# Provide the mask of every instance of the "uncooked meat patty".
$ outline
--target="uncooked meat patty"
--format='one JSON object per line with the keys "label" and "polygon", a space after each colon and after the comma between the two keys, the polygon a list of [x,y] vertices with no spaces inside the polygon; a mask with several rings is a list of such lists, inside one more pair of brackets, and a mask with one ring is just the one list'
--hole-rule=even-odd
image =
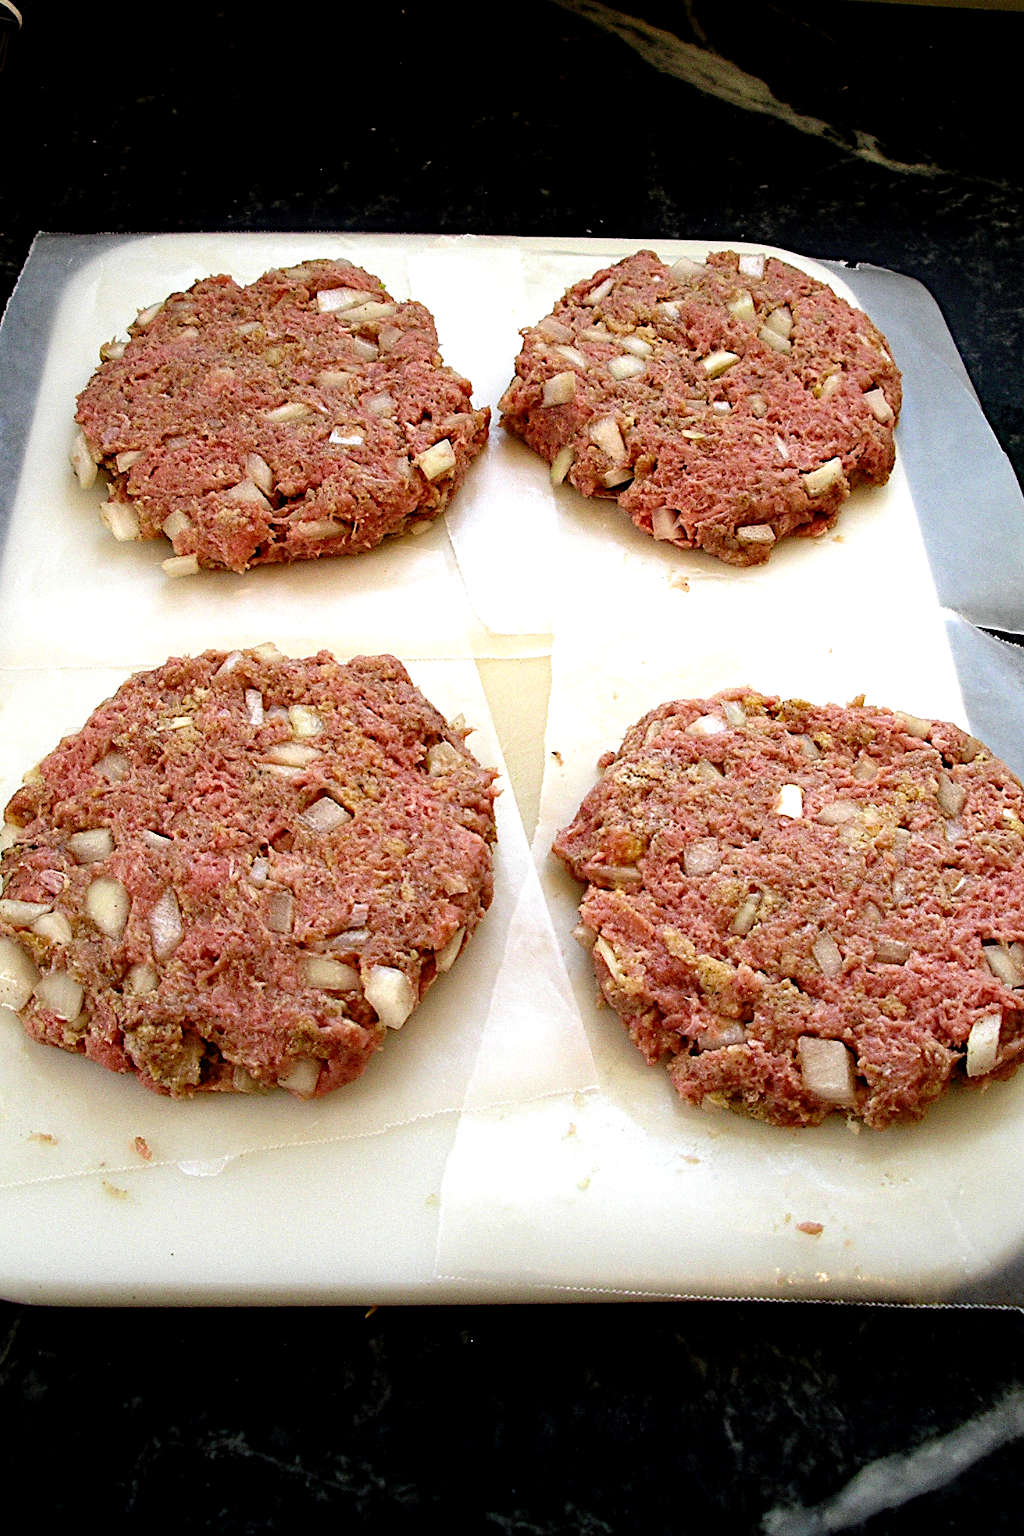
{"label": "uncooked meat patty", "polygon": [[198,566],[244,570],[252,565],[366,551],[390,535],[422,529],[445,508],[486,439],[490,412],[472,406],[470,383],[441,362],[433,319],[422,303],[394,301],[374,276],[344,261],[314,261],[268,273],[246,288],[224,275],[207,278],[140,313],[126,343],[112,342],[101,350],[102,364],[78,399],[79,434],[71,457],[82,484],[91,484],[98,464],[111,477],[110,500],[100,513],[118,539],[168,537],[176,554],[168,572],[182,575]]}
{"label": "uncooked meat patty", "polygon": [[175,1095],[210,1089],[252,1090],[279,1085],[303,1096],[320,1095],[360,1075],[388,1028],[402,1026],[432,981],[451,966],[492,899],[493,777],[465,748],[463,728],[445,723],[393,657],[362,657],[341,665],[326,652],[294,661],[270,647],[178,659],[131,679],[31,773],[7,806],[0,906],[0,1001],[18,1010],[29,1035],[138,1077],[148,1087]]}
{"label": "uncooked meat patty", "polygon": [[734,689],[705,700],[666,703],[630,729],[619,751],[602,759],[603,776],[553,846],[575,876],[586,884],[578,936],[589,945],[599,986],[649,1063],[663,1062],[683,1100],[721,1102],[781,1125],[813,1125],[835,1109],[875,1127],[918,1115],[956,1077],[978,1084],[1014,1071],[1024,1046],[1024,794],[1008,768],[958,727],[862,705],[820,707]]}
{"label": "uncooked meat patty", "polygon": [[645,250],[574,285],[539,324],[525,331],[514,379],[500,402],[504,425],[548,461],[554,484],[567,480],[586,496],[614,498],[641,531],[681,547],[702,549],[734,565],[766,561],[778,540],[791,533],[818,535],[831,526],[854,485],[885,483],[894,463],[893,432],[901,405],[901,380],[882,336],[867,317],[824,285],[778,259],[719,252],[702,265],[684,258],[669,267]]}

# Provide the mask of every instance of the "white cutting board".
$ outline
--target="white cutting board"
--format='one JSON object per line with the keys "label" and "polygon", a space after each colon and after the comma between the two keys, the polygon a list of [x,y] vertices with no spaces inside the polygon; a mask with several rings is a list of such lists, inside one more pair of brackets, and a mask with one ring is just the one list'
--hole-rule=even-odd
{"label": "white cutting board", "polygon": [[[571,281],[644,244],[671,258],[705,251],[692,242],[244,234],[124,237],[69,273],[44,355],[2,569],[0,792],[131,669],[177,652],[276,640],[285,650],[394,651],[474,718],[476,752],[504,770],[498,899],[450,983],[372,1065],[372,1076],[303,1125],[291,1100],[254,1125],[265,1099],[220,1111],[171,1105],[87,1063],[31,1044],[9,1019],[0,1039],[0,1293],[12,1299],[70,1303],[224,1302],[361,1303],[636,1295],[749,1295],[932,1299],[977,1276],[1021,1247],[1024,1224],[995,1191],[1022,1171],[1016,1145],[1024,1081],[946,1100],[922,1126],[855,1137],[839,1123],[800,1135],[684,1108],[630,1048],[569,939],[575,891],[545,858],[552,829],[569,818],[593,777],[595,758],[653,703],[735,682],[813,697],[847,698],[864,689],[878,702],[962,720],[964,710],[901,466],[887,488],[855,496],[832,536],[788,542],[765,567],[741,572],[654,545],[614,510],[549,487],[545,466],[498,430],[442,526],[355,560],[167,582],[157,546],[113,546],[66,467],[74,396],[90,375],[100,343],[122,330],[137,309],[214,270],[248,281],[269,267],[327,254],[346,255],[434,309],[445,359],[473,379],[475,401],[494,406],[511,373],[520,327],[538,318]],[[534,866],[526,841],[540,819]]]}

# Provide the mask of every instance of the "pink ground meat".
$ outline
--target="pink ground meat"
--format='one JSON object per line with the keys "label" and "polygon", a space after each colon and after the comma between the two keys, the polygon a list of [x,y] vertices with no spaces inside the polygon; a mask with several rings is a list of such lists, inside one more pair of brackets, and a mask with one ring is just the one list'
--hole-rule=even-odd
{"label": "pink ground meat", "polygon": [[715,253],[703,265],[683,260],[670,267],[645,250],[574,285],[539,324],[526,330],[514,377],[500,403],[503,425],[551,463],[553,480],[565,480],[586,496],[613,498],[642,531],[679,547],[703,549],[732,565],[766,561],[779,539],[791,533],[817,535],[831,527],[855,484],[884,484],[894,463],[893,433],[901,406],[901,379],[884,339],[868,318],[824,285],[776,258],[740,258],[733,252]]}
{"label": "pink ground meat", "polygon": [[615,1008],[647,1061],[664,1063],[685,1102],[719,1101],[782,1125],[808,1125],[836,1110],[876,1127],[916,1116],[957,1077],[980,1084],[1015,1071],[1024,1043],[1024,791],[1006,767],[960,728],[862,705],[818,707],[735,689],[710,699],[669,703],[651,712],[628,732],[620,750],[602,759],[603,776],[553,847],[585,888],[578,936],[590,947],[601,994]]}
{"label": "pink ground meat", "polygon": [[421,303],[394,301],[374,276],[344,261],[313,261],[268,273],[246,288],[224,275],[203,280],[138,316],[125,343],[107,343],[103,361],[77,401],[82,478],[94,461],[109,475],[111,500],[122,508],[121,537],[169,538],[177,556],[194,556],[199,565],[243,570],[256,564],[366,551],[388,536],[425,527],[449,502],[488,437],[489,410],[473,408],[470,382],[442,363],[433,318]]}
{"label": "pink ground meat", "polygon": [[393,657],[362,657],[342,665],[327,653],[292,661],[271,647],[177,659],[131,679],[35,769],[7,806],[0,906],[0,991],[35,1039],[85,1055],[167,1094],[283,1086],[303,1096],[320,1095],[360,1075],[387,1032],[404,1024],[427,988],[453,963],[491,901],[494,776],[467,751],[462,727],[447,725]]}

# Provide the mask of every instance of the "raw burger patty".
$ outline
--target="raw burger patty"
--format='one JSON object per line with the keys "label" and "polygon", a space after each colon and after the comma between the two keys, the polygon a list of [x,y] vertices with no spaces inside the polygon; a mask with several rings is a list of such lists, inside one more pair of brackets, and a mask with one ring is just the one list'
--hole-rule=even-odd
{"label": "raw burger patty", "polygon": [[834,1108],[876,1127],[918,1115],[957,1076],[978,1084],[1013,1072],[1024,1049],[1024,791],[1006,767],[960,728],[862,705],[820,707],[734,689],[710,699],[669,703],[648,714],[628,732],[619,752],[602,757],[603,776],[553,847],[586,889],[577,936],[590,946],[599,987],[650,1064],[662,1061],[685,1102],[717,1101],[787,1127],[818,1123]]}
{"label": "raw burger patty", "polygon": [[7,806],[0,925],[0,1001],[17,1009],[30,1036],[138,1076],[147,1087],[176,1095],[210,1089],[250,1091],[277,1084],[303,1096],[322,1094],[360,1075],[389,1027],[400,1028],[436,975],[449,968],[492,899],[493,775],[468,753],[462,727],[447,725],[393,657],[361,657],[342,665],[326,653],[294,661],[270,647],[171,660],[155,671],[134,676],[32,772]]}
{"label": "raw burger patty", "polygon": [[901,405],[900,375],[877,328],[829,288],[778,259],[713,253],[703,265],[684,258],[669,267],[647,250],[574,285],[538,325],[525,331],[514,379],[500,402],[504,425],[549,462],[554,483],[566,479],[586,496],[614,498],[638,527],[656,539],[707,551],[732,565],[763,562],[779,539],[790,533],[818,535],[831,526],[854,484],[886,482],[894,462],[893,432]]}
{"label": "raw burger patty", "polygon": [[256,564],[366,551],[389,535],[423,527],[443,510],[486,441],[490,411],[472,408],[470,383],[441,362],[433,318],[421,303],[393,301],[376,278],[344,261],[313,261],[270,273],[244,289],[227,276],[210,277],[140,313],[126,343],[112,342],[100,351],[104,360],[77,401],[80,429],[71,458],[83,484],[91,484],[98,463],[111,478],[111,503],[101,511],[105,522],[120,539],[169,537],[177,557],[193,557],[182,570],[198,565],[242,570]]}

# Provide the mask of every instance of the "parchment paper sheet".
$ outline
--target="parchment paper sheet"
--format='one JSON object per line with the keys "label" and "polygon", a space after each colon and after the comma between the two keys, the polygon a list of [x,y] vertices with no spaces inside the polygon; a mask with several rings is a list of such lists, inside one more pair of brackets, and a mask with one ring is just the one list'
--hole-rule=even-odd
{"label": "parchment paper sheet", "polygon": [[[225,1094],[179,1104],[148,1093],[133,1082],[27,1040],[13,1015],[0,1009],[0,1187],[121,1166],[138,1167],[135,1137],[143,1137],[156,1164],[171,1161],[207,1169],[252,1150],[380,1134],[389,1126],[460,1109],[467,1093],[474,1104],[499,1103],[593,1083],[593,1070],[473,656],[506,654],[508,640],[483,641],[442,519],[422,537],[389,542],[365,556],[169,581],[159,566],[168,549],[160,543],[116,544],[96,517],[103,486],[80,490],[67,462],[73,401],[94,367],[100,342],[120,332],[138,307],[217,270],[249,282],[269,267],[323,254],[344,254],[378,272],[396,295],[418,292],[416,266],[420,260],[444,337],[446,301],[476,351],[481,346],[456,299],[466,273],[428,280],[434,255],[394,239],[372,244],[329,236],[131,236],[106,243],[80,263],[75,239],[46,242],[55,280],[66,252],[73,274],[49,296],[55,305],[52,327],[40,340],[39,375],[3,402],[7,423],[25,412],[16,495],[7,480],[6,536],[0,573],[0,803],[6,802],[24,772],[134,671],[178,654],[274,641],[291,655],[326,647],[340,657],[388,650],[402,658],[425,693],[449,718],[460,713],[474,726],[473,751],[502,772],[495,902],[462,957],[355,1085],[312,1105],[278,1094],[248,1100]],[[516,653],[535,655],[537,643],[528,635],[511,642]]]}

